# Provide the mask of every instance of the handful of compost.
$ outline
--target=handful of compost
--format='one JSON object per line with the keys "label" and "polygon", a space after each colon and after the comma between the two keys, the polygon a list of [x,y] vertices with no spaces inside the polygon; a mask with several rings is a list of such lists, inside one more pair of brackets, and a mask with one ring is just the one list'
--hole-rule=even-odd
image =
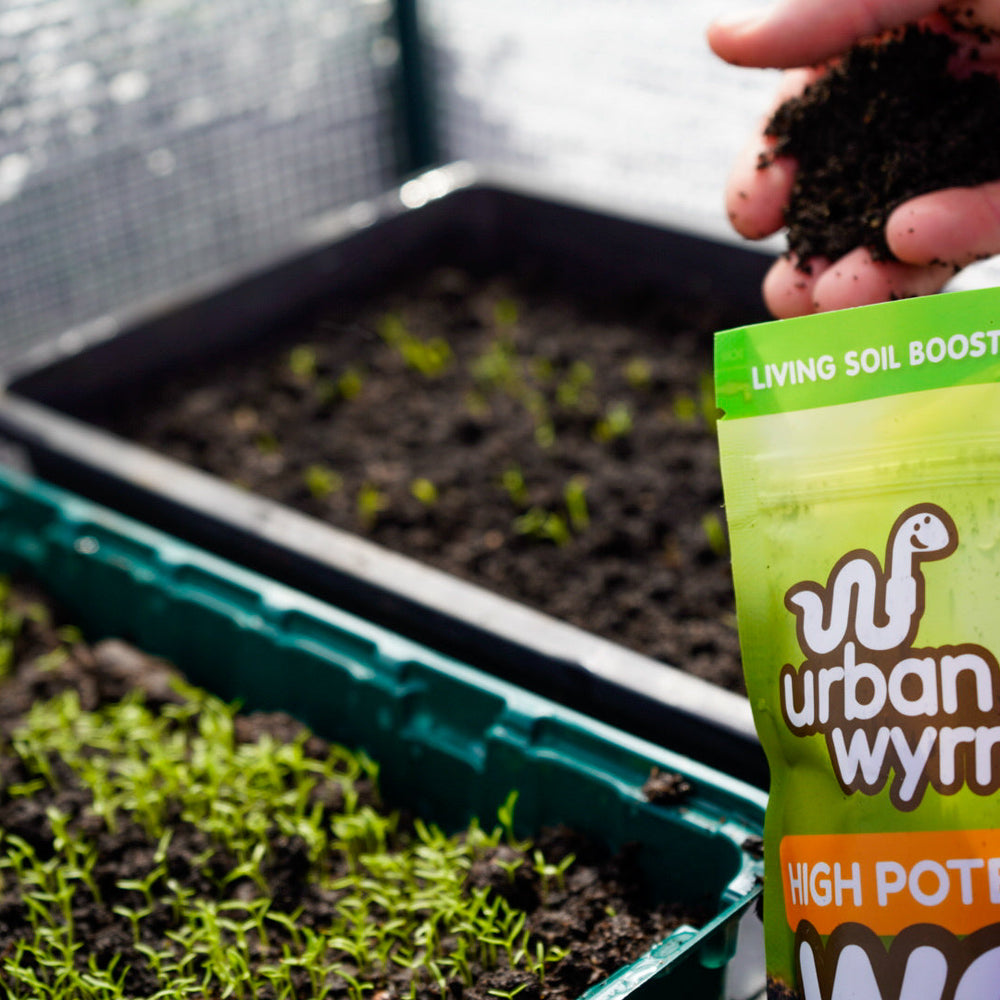
{"label": "handful of compost", "polygon": [[758,732],[772,772],[765,829],[764,919],[769,998],[799,997],[805,1000],[993,1000],[1000,995],[1000,490],[1000,288],[900,301],[724,331],[715,336],[718,427],[744,672]]}

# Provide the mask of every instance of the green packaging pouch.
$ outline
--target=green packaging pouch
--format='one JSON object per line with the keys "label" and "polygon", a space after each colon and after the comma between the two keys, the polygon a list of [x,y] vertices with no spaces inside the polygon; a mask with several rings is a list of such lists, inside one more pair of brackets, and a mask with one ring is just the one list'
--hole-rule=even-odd
{"label": "green packaging pouch", "polygon": [[758,733],[772,773],[765,832],[764,925],[769,997],[809,1000],[997,1000],[1000,996],[1000,444],[1000,288],[937,295],[722,331],[715,339],[718,428],[744,673]]}

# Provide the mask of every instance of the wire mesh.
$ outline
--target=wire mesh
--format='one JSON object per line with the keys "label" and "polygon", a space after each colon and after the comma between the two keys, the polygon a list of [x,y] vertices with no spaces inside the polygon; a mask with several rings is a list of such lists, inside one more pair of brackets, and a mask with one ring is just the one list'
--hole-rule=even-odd
{"label": "wire mesh", "polygon": [[265,262],[290,242],[298,225],[324,211],[384,191],[399,174],[393,90],[399,57],[390,0],[43,0],[9,0],[0,12],[0,363],[42,337],[210,273]]}
{"label": "wire mesh", "polygon": [[769,104],[775,81],[774,71],[751,71],[728,66],[710,53],[704,36],[712,17],[748,10],[754,0],[713,0],[707,5],[675,0],[509,0],[502,4],[484,4],[476,0],[423,0],[422,29],[437,115],[441,155],[511,169],[576,191],[584,197],[669,222],[683,221],[702,232],[730,235],[722,204],[723,183],[733,158]]}

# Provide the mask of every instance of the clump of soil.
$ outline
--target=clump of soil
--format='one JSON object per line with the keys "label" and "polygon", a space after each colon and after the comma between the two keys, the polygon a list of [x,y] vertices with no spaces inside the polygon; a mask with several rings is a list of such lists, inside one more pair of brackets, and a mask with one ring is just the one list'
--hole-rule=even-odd
{"label": "clump of soil", "polygon": [[712,373],[712,332],[742,321],[703,299],[667,301],[647,296],[594,303],[558,294],[538,276],[481,278],[457,269],[441,269],[394,288],[355,309],[328,308],[275,335],[272,347],[144,389],[132,405],[117,406],[105,424],[118,433],[261,494],[730,689],[743,690],[718,462]]}
{"label": "clump of soil", "polygon": [[[911,25],[903,31],[877,42],[858,44],[825,75],[778,108],[765,130],[777,143],[762,158],[762,166],[776,156],[792,156],[797,162],[795,181],[785,213],[789,250],[805,269],[811,256],[835,260],[857,247],[867,247],[876,261],[893,259],[883,231],[892,209],[914,196],[949,187],[972,186],[1000,178],[1000,147],[993,139],[1000,130],[1000,81],[994,74],[979,71],[957,75],[949,67],[959,45],[954,36]],[[966,44],[989,39],[984,29],[965,28],[958,34],[968,36]]]}
{"label": "clump of soil", "polygon": [[[678,925],[704,915],[647,899],[634,849],[615,856],[568,828],[545,830],[534,842],[488,836],[475,825],[453,839],[383,805],[371,764],[311,734],[283,713],[235,715],[232,708],[183,683],[172,666],[115,639],[88,645],[73,628],[58,627],[37,594],[19,588],[0,614],[4,671],[0,701],[0,985],[12,995],[70,994],[80,982],[122,996],[252,995],[262,1000],[291,995],[357,1000],[363,995],[421,1000],[444,996],[483,1000],[496,995],[569,1000],[632,960]],[[419,900],[432,883],[424,870],[458,855],[473,859],[456,880],[467,899],[482,894],[470,913],[501,913],[531,954],[547,956],[544,976],[507,960],[502,946],[464,954],[452,964],[420,965],[420,951],[447,929],[447,916]],[[380,927],[382,944],[409,904],[423,925],[375,958],[375,945],[325,944],[327,929],[349,911]],[[193,816],[193,793],[233,758],[246,785],[207,798],[205,816]],[[129,782],[153,757],[183,747],[184,777],[159,771],[156,782]],[[416,885],[412,899],[383,877],[415,859]],[[258,802],[255,792],[268,780],[282,801]],[[310,777],[301,795],[289,775]],[[454,939],[443,954],[457,955]]]}

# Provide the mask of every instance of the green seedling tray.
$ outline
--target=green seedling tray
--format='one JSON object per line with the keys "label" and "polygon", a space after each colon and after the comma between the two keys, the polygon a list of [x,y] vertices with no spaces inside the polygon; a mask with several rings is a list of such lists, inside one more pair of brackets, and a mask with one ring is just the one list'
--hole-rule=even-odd
{"label": "green seedling tray", "polygon": [[[0,466],[0,572],[39,582],[91,641],[114,634],[177,663],[193,682],[249,709],[288,710],[325,737],[365,751],[381,764],[380,781],[388,798],[447,828],[461,828],[474,816],[492,818],[511,790],[518,790],[517,823],[525,836],[548,824],[564,823],[604,841],[611,848],[638,841],[644,872],[657,895],[684,903],[708,903],[715,915],[703,928],[682,927],[643,956],[585,994],[588,1000],[624,997],[723,997],[726,966],[734,953],[740,917],[757,897],[762,866],[746,843],[762,834],[764,794],[751,786],[499,679],[63,490]],[[692,795],[679,804],[652,805],[641,790],[653,766],[684,774],[695,787]]]}

